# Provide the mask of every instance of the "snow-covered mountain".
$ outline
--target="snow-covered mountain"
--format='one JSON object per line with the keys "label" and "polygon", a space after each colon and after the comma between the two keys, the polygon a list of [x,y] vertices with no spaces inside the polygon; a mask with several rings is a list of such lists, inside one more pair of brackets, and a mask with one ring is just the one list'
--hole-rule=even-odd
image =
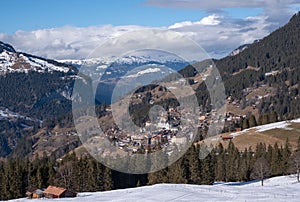
{"label": "snow-covered mountain", "polygon": [[163,65],[177,71],[183,68],[189,64],[188,62],[178,56],[174,54],[159,50],[145,49],[131,52],[124,55],[120,57],[113,56],[106,58],[103,57],[78,60],[60,60],[60,62],[71,64],[79,69],[84,67],[84,73],[87,73],[95,79],[99,80],[98,79],[103,76],[102,80],[110,78],[119,78],[123,76],[130,71],[137,67],[145,65]]}
{"label": "snow-covered mountain", "polygon": [[41,72],[49,71],[47,72],[57,71],[66,73],[73,70],[68,65],[51,60],[46,59],[28,54],[24,53],[17,52],[11,45],[0,42],[0,74],[4,74],[14,72],[23,72],[27,73],[29,71],[33,71]]}
{"label": "snow-covered mountain", "polygon": [[[151,186],[102,192],[88,193],[80,193],[77,198],[52,199],[56,201],[90,202],[99,201],[167,201],[244,201],[281,201],[298,202],[300,197],[300,186],[295,177],[296,176],[289,176],[275,177],[266,180],[263,188],[258,181],[224,183],[220,182],[213,185],[197,185],[175,184],[159,184]],[[28,202],[33,201],[30,199],[18,199],[12,200],[9,202]],[[48,199],[41,199],[38,201],[53,201]]]}
{"label": "snow-covered mountain", "polygon": [[[175,54],[159,50],[147,49],[130,52],[119,57],[114,56],[107,58],[103,58],[103,57],[79,60],[59,60],[65,63],[70,64],[76,67],[83,73],[91,77],[94,82],[94,84],[98,86],[96,94],[98,101],[103,102],[110,104],[113,90],[117,82],[121,79],[126,82],[134,82],[128,79],[134,79],[136,83],[140,79],[145,80],[145,78],[163,78],[172,72],[177,71],[186,67],[189,63]],[[101,85],[97,85],[100,81]],[[126,81],[123,79],[127,79]]]}

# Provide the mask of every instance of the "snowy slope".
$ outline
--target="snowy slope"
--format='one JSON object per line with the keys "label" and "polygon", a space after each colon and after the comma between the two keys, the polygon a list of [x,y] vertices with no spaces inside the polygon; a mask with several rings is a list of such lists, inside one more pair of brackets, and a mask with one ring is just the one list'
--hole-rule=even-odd
{"label": "snowy slope", "polygon": [[21,115],[17,113],[13,112],[6,108],[5,109],[2,107],[0,107],[0,120],[5,119],[17,118],[22,119],[33,121],[34,120],[29,117]]}
{"label": "snowy slope", "polygon": [[299,118],[297,119],[296,119],[288,121],[284,121],[272,123],[264,125],[254,127],[242,130],[242,131],[231,133],[230,136],[235,137],[243,134],[246,133],[251,130],[254,130],[258,132],[263,132],[268,131],[274,129],[278,129],[291,130],[291,128],[289,126],[293,123],[300,123],[300,118]]}
{"label": "snowy slope", "polygon": [[24,53],[20,53],[15,51],[12,46],[9,45],[2,42],[0,42],[0,74],[4,74],[14,72],[24,72],[33,71],[42,72],[49,71],[47,72],[58,71],[67,73],[71,69],[68,67],[64,64],[55,62],[55,61],[48,60],[30,55]]}
{"label": "snowy slope", "polygon": [[[160,184],[151,186],[136,188],[103,192],[89,193],[80,193],[78,198],[48,200],[47,199],[37,200],[40,201],[66,201],[83,202],[106,201],[174,201],[231,201],[275,201],[285,201],[294,202],[299,201],[300,195],[300,183],[297,183],[295,176],[285,176],[281,177],[266,179],[264,188],[260,186],[260,182],[254,181],[246,183],[216,183],[213,185],[193,185],[171,184]],[[18,202],[29,202],[34,201],[27,199],[19,199],[10,201]]]}

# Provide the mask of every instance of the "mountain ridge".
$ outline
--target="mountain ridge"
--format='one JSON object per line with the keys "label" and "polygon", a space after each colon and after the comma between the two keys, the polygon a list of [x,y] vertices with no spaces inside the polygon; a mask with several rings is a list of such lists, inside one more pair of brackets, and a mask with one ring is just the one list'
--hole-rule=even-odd
{"label": "mountain ridge", "polygon": [[71,72],[75,72],[77,71],[73,66],[58,62],[54,60],[47,59],[37,56],[22,52],[17,52],[11,45],[4,43],[0,41],[0,71],[3,75],[4,74],[12,72],[21,72],[36,71],[40,72],[49,71],[47,72],[56,71],[60,71],[66,73],[70,71]]}

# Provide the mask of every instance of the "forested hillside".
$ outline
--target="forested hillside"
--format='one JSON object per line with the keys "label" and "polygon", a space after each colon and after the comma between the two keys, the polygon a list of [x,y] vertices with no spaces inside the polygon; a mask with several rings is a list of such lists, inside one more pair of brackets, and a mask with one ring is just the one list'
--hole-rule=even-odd
{"label": "forested hillside", "polygon": [[[226,149],[220,144],[213,149],[204,159],[199,159],[199,152],[203,150],[203,145],[195,145],[190,148],[185,155],[172,165],[160,171],[148,174],[137,175],[121,173],[110,169],[104,166],[91,157],[85,156],[78,158],[75,153],[71,153],[64,158],[57,161],[55,156],[47,157],[46,155],[37,157],[32,162],[25,158],[23,160],[16,158],[0,163],[0,200],[24,197],[26,192],[30,188],[44,188],[50,185],[61,186],[79,192],[90,192],[133,187],[163,183],[194,184],[211,184],[216,181],[230,182],[235,181],[245,182],[254,179],[262,180],[268,177],[274,176],[285,175],[299,172],[300,158],[299,160],[300,144],[299,138],[297,149],[292,151],[287,139],[284,147],[280,147],[276,144],[273,146],[260,143],[254,148],[248,148],[243,151],[239,151],[231,141]],[[166,164],[165,161],[160,163]]]}
{"label": "forested hillside", "polygon": [[[299,84],[300,76],[300,26],[300,13],[296,13],[286,25],[270,34],[269,36],[255,42],[246,49],[238,54],[233,56],[229,56],[219,60],[213,60],[221,75],[225,85],[226,95],[231,97],[241,105],[242,101],[244,106],[249,106],[252,104],[245,97],[248,88],[254,89],[263,86],[269,86],[275,89],[275,93],[272,97],[263,98],[258,107],[260,115],[276,112],[279,119],[284,120],[300,116]],[[203,105],[210,106],[207,103],[208,97],[202,95],[206,88],[204,83],[198,87],[198,98]]]}

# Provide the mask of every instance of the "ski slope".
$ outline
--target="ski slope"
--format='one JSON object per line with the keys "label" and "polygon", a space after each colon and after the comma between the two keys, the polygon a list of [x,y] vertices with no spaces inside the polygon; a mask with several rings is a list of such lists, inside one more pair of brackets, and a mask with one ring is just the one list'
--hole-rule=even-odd
{"label": "ski slope", "polygon": [[[189,201],[187,202],[196,201],[228,201],[232,202],[239,201],[274,201],[283,201],[296,202],[300,201],[300,182],[298,184],[294,175],[288,176],[276,177],[265,180],[265,186],[261,188],[259,180],[245,183],[227,183],[217,182],[213,185],[194,185],[172,184],[159,184],[151,186],[119,190],[91,193],[80,193],[78,198],[58,199],[38,199],[39,202],[47,201],[47,202],[51,201],[82,202],[107,201],[129,201],[127,202],[136,201],[142,202],[159,201]],[[17,199],[10,202],[30,202],[35,201],[28,199]]]}

